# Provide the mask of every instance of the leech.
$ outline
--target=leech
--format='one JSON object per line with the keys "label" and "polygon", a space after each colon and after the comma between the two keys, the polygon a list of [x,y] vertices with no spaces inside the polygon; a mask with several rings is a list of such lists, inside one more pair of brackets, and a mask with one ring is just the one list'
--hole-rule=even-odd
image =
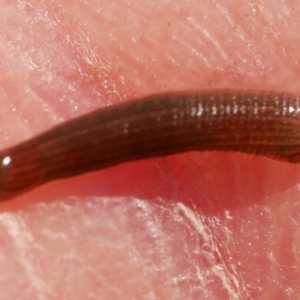
{"label": "leech", "polygon": [[108,107],[102,108],[78,118],[71,120],[14,147],[0,152],[1,171],[0,178],[0,199],[8,199],[40,185],[55,179],[70,177],[92,171],[107,168],[125,162],[153,157],[165,156],[188,151],[233,151],[264,156],[274,159],[291,163],[300,163],[300,97],[283,93],[226,91],[218,91],[169,93],[153,95]]}

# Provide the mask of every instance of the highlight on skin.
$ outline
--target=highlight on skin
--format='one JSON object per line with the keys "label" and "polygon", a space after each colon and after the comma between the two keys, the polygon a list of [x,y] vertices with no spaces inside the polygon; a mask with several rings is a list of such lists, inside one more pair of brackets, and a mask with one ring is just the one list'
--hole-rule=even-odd
{"label": "highlight on skin", "polygon": [[61,124],[48,131],[9,149],[3,150],[0,154],[1,163],[0,186],[0,199],[5,200],[52,180],[62,178],[75,176],[80,174],[113,166],[125,162],[153,157],[165,156],[188,151],[230,151],[241,152],[263,156],[292,163],[300,163],[300,97],[284,93],[217,90],[213,91],[187,92],[156,94],[100,109],[80,117]]}

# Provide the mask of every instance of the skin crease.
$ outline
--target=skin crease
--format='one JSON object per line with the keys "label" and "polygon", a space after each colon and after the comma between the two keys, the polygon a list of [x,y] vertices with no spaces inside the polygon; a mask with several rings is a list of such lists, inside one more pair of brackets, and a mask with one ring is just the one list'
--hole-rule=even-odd
{"label": "skin crease", "polygon": [[[83,299],[88,295],[92,299],[233,299],[270,298],[295,299],[298,294],[299,263],[298,258],[299,196],[300,168],[296,166],[244,155],[217,153],[192,153],[186,155],[129,164],[105,171],[51,184],[18,199],[1,205],[1,271],[0,289],[3,299]],[[89,3],[89,7],[78,6],[72,2],[29,2],[32,6],[18,7],[9,2],[2,2],[7,17],[1,27],[9,30],[1,32],[1,97],[2,111],[1,115],[2,147],[8,146],[48,128],[61,121],[81,114],[96,108],[151,93],[177,89],[226,88],[283,90],[300,94],[298,86],[299,60],[297,37],[300,27],[296,2],[277,2],[277,5],[257,2],[239,7],[229,1],[219,1],[199,8],[199,2],[154,4],[141,1],[130,7],[126,2]],[[30,22],[36,15],[40,16],[38,25]],[[100,17],[94,16],[95,7],[100,7]],[[61,42],[70,34],[71,44]],[[24,37],[19,37],[21,23]]]}

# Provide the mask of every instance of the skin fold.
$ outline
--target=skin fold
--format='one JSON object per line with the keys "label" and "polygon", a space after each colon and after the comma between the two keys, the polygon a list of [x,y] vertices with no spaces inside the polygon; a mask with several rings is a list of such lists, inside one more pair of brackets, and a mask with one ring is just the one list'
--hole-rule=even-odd
{"label": "skin fold", "polygon": [[[0,290],[2,299],[295,299],[299,293],[299,198],[300,167],[242,154],[210,153],[189,153],[170,157],[130,163],[107,170],[49,184],[7,203],[1,203],[0,223]],[[1,2],[2,12],[0,38],[1,147],[8,147],[37,134],[61,122],[104,106],[153,93],[168,91],[216,88],[268,90],[300,93],[298,79],[300,54],[298,50],[299,10],[296,1],[268,1],[237,5],[231,1],[204,2],[194,1],[151,2],[143,1],[54,1]]]}

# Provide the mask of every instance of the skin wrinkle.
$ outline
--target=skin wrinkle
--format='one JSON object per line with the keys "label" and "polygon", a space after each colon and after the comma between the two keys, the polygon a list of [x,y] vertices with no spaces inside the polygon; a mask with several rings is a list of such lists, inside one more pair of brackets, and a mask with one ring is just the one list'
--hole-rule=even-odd
{"label": "skin wrinkle", "polygon": [[[212,267],[210,273],[212,278],[219,278],[225,288],[232,299],[238,298],[239,296],[248,294],[246,286],[243,286],[242,282],[239,281],[236,273],[230,270],[232,266],[229,264],[228,268],[220,252],[215,244],[214,239],[213,228],[219,228],[219,224],[214,224],[216,220],[213,219],[208,222],[213,225],[211,231],[205,224],[207,221],[205,216],[201,216],[201,214],[195,212],[183,204],[180,203],[178,204],[179,212],[181,211],[191,224],[193,229],[206,241],[200,251],[203,256],[207,259]],[[227,237],[231,239],[234,237]]]}
{"label": "skin wrinkle", "polygon": [[[156,294],[159,290],[171,288],[176,290],[178,295],[178,299],[184,297],[184,285],[192,280],[193,284],[190,288],[194,288],[197,295],[197,280],[210,273],[213,279],[217,272],[225,281],[220,269],[209,269],[216,264],[212,253],[215,252],[212,232],[207,231],[207,224],[201,226],[204,230],[199,231],[199,227],[201,220],[196,220],[197,216],[188,208],[182,204],[171,204],[163,209],[158,205],[153,206],[149,202],[138,199],[127,199],[119,198],[107,200],[95,198],[83,201],[78,200],[77,205],[69,206],[63,203],[53,203],[51,209],[60,206],[67,211],[66,220],[71,220],[78,209],[85,212],[81,218],[84,223],[90,219],[85,217],[91,211],[98,216],[97,220],[101,225],[101,229],[95,224],[92,226],[102,232],[102,228],[106,230],[113,226],[121,228],[132,227],[136,223],[143,227],[144,234],[139,237],[145,239],[150,238],[152,244],[154,248],[145,252],[143,248],[136,247],[141,243],[132,242],[139,236],[132,236],[132,239],[128,239],[123,241],[116,239],[120,242],[105,241],[110,247],[114,248],[127,249],[126,253],[132,257],[131,264],[132,268],[136,267],[140,268],[139,264],[146,265],[142,268],[148,273],[147,277],[149,282],[158,280],[155,290],[144,291],[142,294],[147,300],[147,295]],[[189,236],[200,235],[207,240],[208,244],[205,250],[194,251],[195,244],[182,243],[182,236],[176,237],[175,241],[169,237],[173,235],[174,229],[178,230],[182,227],[186,229],[184,231]],[[111,219],[115,219],[113,215],[120,216],[118,224],[103,224],[101,221],[106,213],[111,214]],[[181,260],[186,260],[191,261],[192,268],[188,268],[177,275],[177,266],[182,264]],[[205,263],[199,270],[198,268],[199,264],[202,259],[206,260],[210,256],[210,263],[208,267]],[[131,211],[136,209],[137,206],[139,208],[138,213],[128,219],[126,216],[131,215]],[[178,244],[177,249],[179,251],[175,256],[173,243]],[[158,221],[156,215],[157,210],[161,212],[161,217]],[[199,225],[195,225],[188,221],[193,219]],[[170,270],[175,277],[166,275]],[[34,208],[38,213],[40,208]],[[101,246],[98,251],[101,256]],[[65,226],[66,230],[72,226]],[[103,261],[109,259],[104,256]],[[234,286],[229,289],[233,292]],[[220,230],[219,226],[214,230]],[[34,231],[40,231],[37,227]],[[203,221],[207,222],[206,216]],[[198,261],[197,265],[192,262]],[[93,208],[97,206],[97,211]],[[166,256],[171,258],[166,260]],[[226,277],[231,275],[226,273]],[[36,222],[43,216],[41,215]],[[92,200],[93,206],[90,205]],[[118,202],[121,206],[116,205]],[[128,244],[123,246],[122,243]],[[39,212],[43,213],[43,209]],[[234,299],[233,293],[231,296]]]}
{"label": "skin wrinkle", "polygon": [[29,282],[32,288],[36,293],[37,299],[41,300],[46,299],[46,295],[51,296],[51,291],[49,289],[47,284],[43,278],[42,273],[38,264],[35,260],[31,252],[31,246],[36,243],[34,237],[31,232],[27,226],[26,220],[20,215],[16,215],[9,213],[2,213],[0,219],[0,223],[6,230],[6,231],[11,237],[14,244],[14,251],[18,252],[17,258],[22,270]]}

